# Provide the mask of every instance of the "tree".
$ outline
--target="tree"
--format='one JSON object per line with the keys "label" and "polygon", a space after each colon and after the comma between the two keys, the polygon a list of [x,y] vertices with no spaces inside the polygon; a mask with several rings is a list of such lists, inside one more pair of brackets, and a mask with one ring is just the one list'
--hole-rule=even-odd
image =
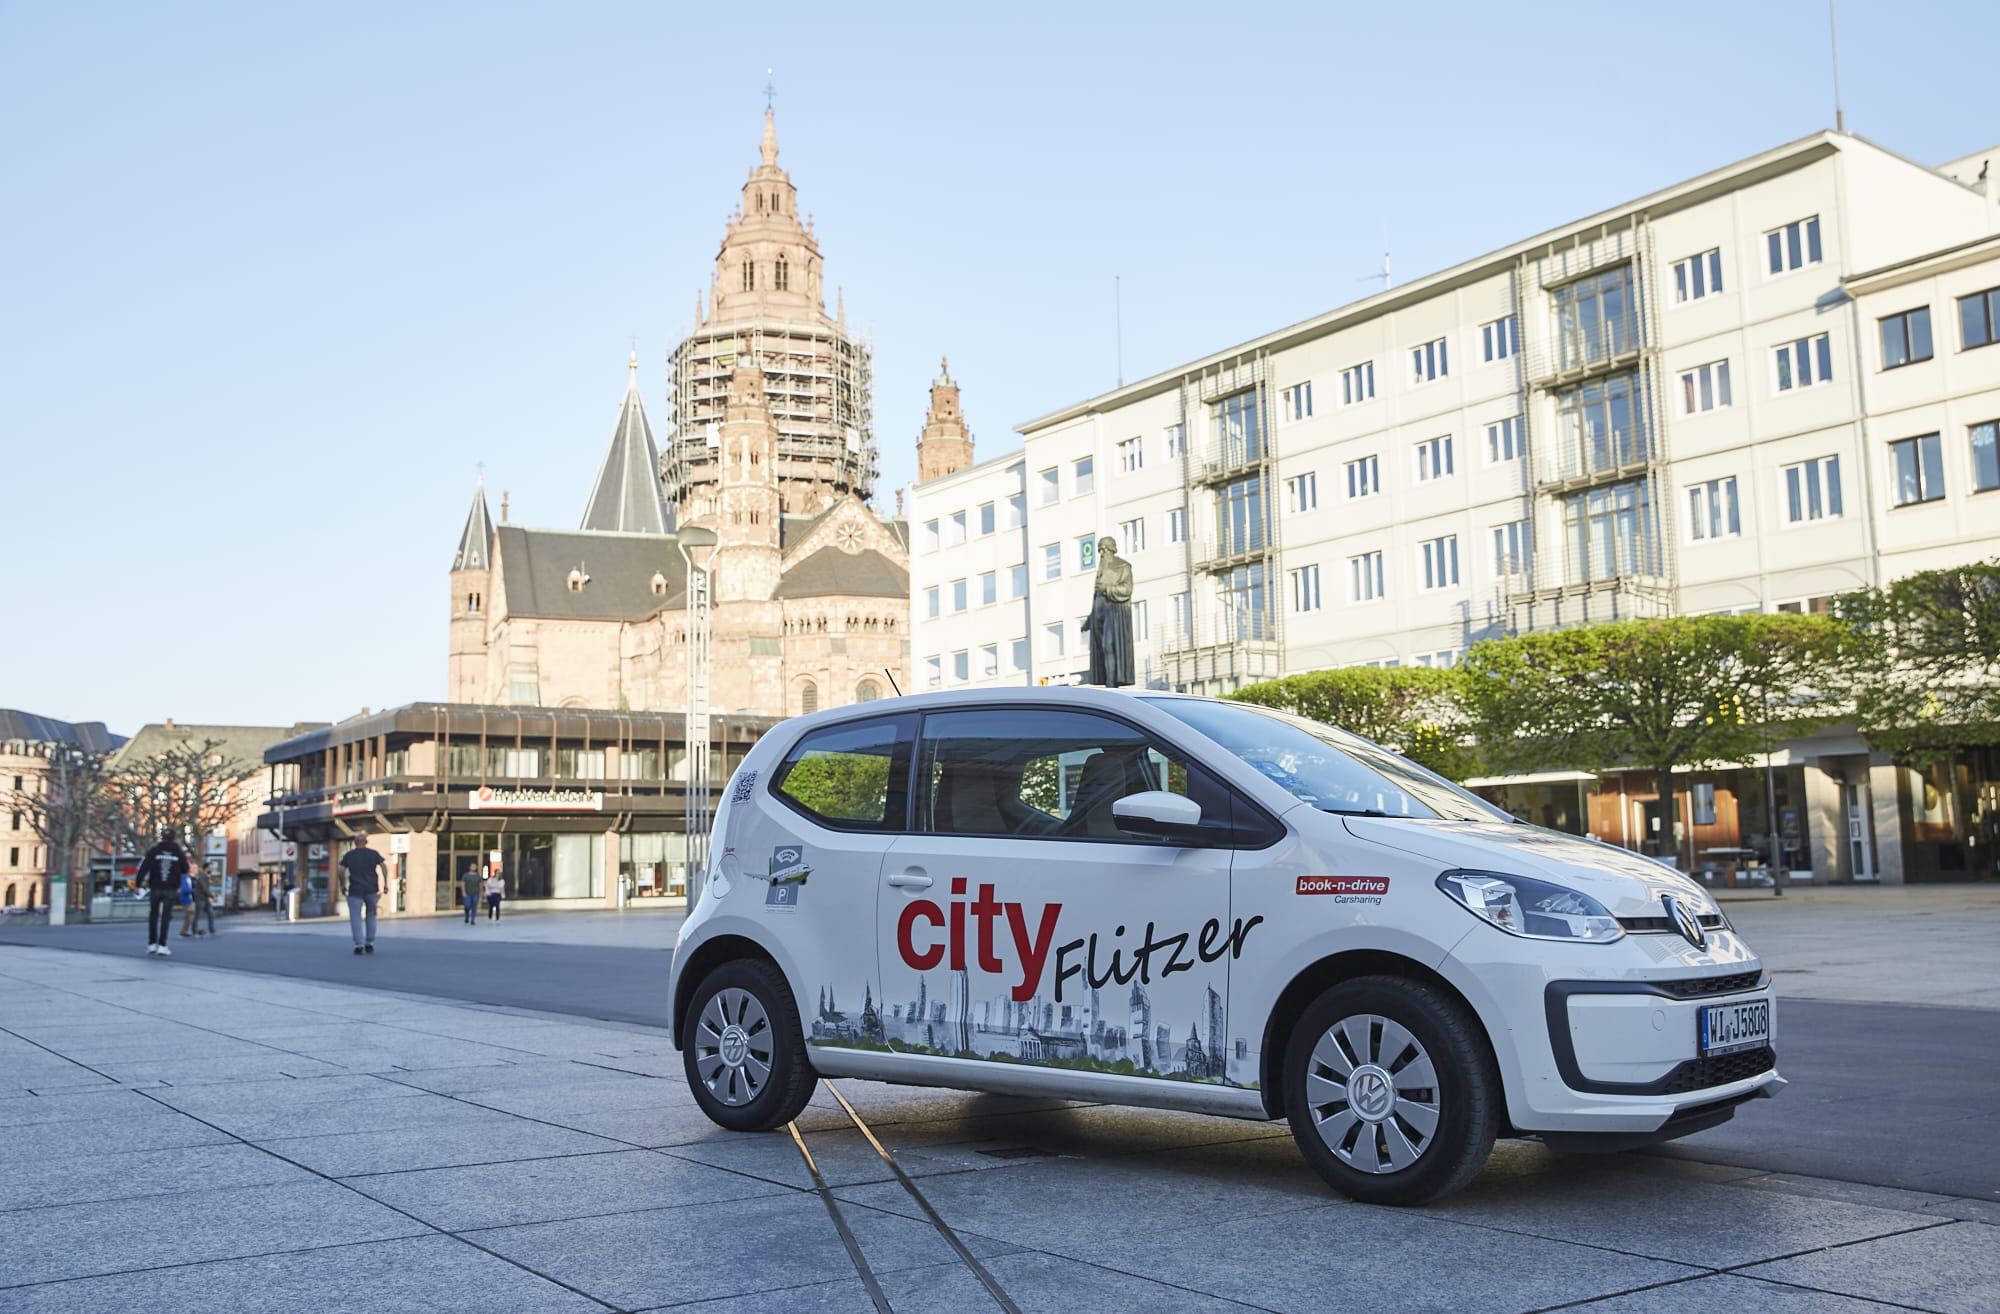
{"label": "tree", "polygon": [[1906,762],[1932,762],[1964,747],[2000,743],[2000,560],[1922,572],[1880,588],[1867,589],[1836,599],[1835,611],[1865,636],[1857,651],[1854,686],[1854,722],[1871,744]]}
{"label": "tree", "polygon": [[1470,648],[1461,666],[1463,702],[1484,759],[1499,770],[1651,768],[1671,841],[1677,830],[1671,769],[1749,764],[1779,739],[1812,732],[1846,710],[1844,667],[1855,645],[1850,627],[1827,616],[1781,614],[1691,617],[1619,622],[1484,641]]}
{"label": "tree", "polygon": [[87,845],[109,841],[115,833],[116,819],[108,754],[92,751],[77,745],[51,742],[35,745],[33,752],[44,760],[35,775],[24,780],[22,788],[9,791],[0,806],[22,815],[43,843],[47,856],[47,869],[50,881],[71,877],[78,854]]}
{"label": "tree", "polygon": [[1350,667],[1299,674],[1246,686],[1229,696],[1235,700],[1286,711],[1342,728],[1382,744],[1449,778],[1460,781],[1476,772],[1479,762],[1466,743],[1457,692],[1461,679],[1455,671],[1442,669]]}
{"label": "tree", "polygon": [[122,755],[112,763],[118,839],[133,850],[144,850],[158,839],[162,831],[171,828],[190,846],[198,846],[204,837],[221,829],[237,809],[236,785],[255,765],[219,751],[225,745],[222,740],[206,739],[198,744],[190,740],[142,757]]}

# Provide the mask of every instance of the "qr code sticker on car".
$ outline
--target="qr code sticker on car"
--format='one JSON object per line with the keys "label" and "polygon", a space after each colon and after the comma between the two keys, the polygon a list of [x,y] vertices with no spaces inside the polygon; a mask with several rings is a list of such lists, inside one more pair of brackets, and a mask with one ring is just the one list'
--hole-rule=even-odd
{"label": "qr code sticker on car", "polygon": [[737,776],[731,795],[731,802],[737,804],[747,803],[750,799],[758,773],[754,771],[740,771]]}

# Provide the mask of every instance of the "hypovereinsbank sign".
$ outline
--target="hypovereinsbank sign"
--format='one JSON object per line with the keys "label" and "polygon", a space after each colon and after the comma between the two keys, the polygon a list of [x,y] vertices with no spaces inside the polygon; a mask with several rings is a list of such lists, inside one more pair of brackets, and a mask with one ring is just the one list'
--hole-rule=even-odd
{"label": "hypovereinsbank sign", "polygon": [[483,787],[469,792],[467,807],[476,811],[603,811],[603,796],[601,792],[581,790],[499,789]]}

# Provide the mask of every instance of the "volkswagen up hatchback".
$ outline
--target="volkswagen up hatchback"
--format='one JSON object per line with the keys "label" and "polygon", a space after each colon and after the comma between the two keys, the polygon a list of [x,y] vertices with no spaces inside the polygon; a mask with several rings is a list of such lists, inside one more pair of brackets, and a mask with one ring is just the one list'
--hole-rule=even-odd
{"label": "volkswagen up hatchback", "polygon": [[737,1131],[780,1128],[804,1107],[819,1074],[1288,1120],[1301,1152],[1334,1189],[1359,1200],[1412,1205],[1455,1192],[1479,1172],[1497,1135],[1535,1136],[1562,1150],[1623,1149],[1719,1125],[1742,1101],[1776,1091],[1772,993],[1761,964],[1703,889],[1653,860],[1523,823],[1402,757],[1338,729],[1274,711],[1204,698],[1077,687],[920,694],[787,720],[750,750],[719,805],[710,873],[681,932],[670,976],[674,1034],[695,1099],[714,1122]]}

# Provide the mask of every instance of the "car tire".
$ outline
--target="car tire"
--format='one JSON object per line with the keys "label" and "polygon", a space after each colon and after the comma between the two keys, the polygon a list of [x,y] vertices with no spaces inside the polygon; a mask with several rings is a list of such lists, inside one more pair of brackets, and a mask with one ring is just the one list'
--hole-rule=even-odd
{"label": "car tire", "polygon": [[1419,1205],[1448,1195],[1467,1185],[1484,1166],[1504,1115],[1500,1084],[1491,1053],[1477,1020],[1465,1005],[1435,986],[1403,977],[1375,976],[1352,979],[1327,989],[1304,1010],[1292,1029],[1282,1075],[1285,1104],[1295,1141],[1310,1165],[1337,1191],[1357,1201],[1389,1205]]}
{"label": "car tire", "polygon": [[682,1053],[689,1086],[701,1110],[718,1125],[735,1131],[766,1131],[782,1127],[793,1120],[811,1099],[817,1080],[809,1062],[793,995],[780,969],[765,960],[741,959],[722,964],[702,980],[689,1004]]}

